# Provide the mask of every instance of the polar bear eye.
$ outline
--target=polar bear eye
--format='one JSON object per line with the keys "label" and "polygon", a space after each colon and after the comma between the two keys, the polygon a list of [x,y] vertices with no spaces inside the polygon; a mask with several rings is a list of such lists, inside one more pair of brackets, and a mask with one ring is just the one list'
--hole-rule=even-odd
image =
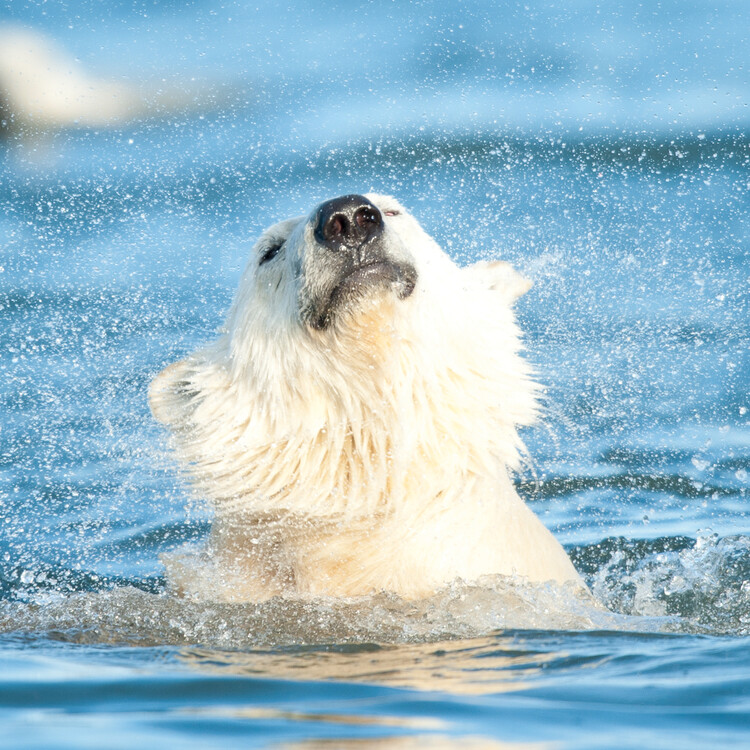
{"label": "polar bear eye", "polygon": [[259,266],[263,265],[263,264],[272,260],[276,256],[283,246],[285,242],[276,242],[269,246],[262,255],[259,261]]}

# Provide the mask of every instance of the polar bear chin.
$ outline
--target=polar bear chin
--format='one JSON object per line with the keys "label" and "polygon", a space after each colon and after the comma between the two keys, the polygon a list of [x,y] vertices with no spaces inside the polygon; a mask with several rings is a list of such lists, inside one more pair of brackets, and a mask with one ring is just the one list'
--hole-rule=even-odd
{"label": "polar bear chin", "polygon": [[[517,428],[534,421],[537,388],[523,359],[511,305],[529,284],[507,264],[496,262],[458,268],[399,203],[387,196],[343,196],[335,206],[354,222],[364,209],[367,236],[341,237],[345,220],[334,217],[333,234],[322,235],[319,206],[305,218],[274,226],[259,241],[244,275],[222,337],[164,371],[150,385],[152,413],[170,428],[176,453],[198,495],[212,501],[216,517],[206,548],[165,557],[171,587],[185,594],[238,601],[265,599],[274,595],[357,596],[385,590],[407,597],[425,596],[458,578],[468,581],[495,574],[584,586],[563,549],[517,494],[510,477],[523,448]],[[414,269],[412,290],[404,296],[392,279],[377,278],[338,311],[330,324],[317,329],[300,319],[300,300],[331,294],[344,267],[377,256]],[[357,250],[357,260],[340,255]]]}
{"label": "polar bear chin", "polygon": [[[386,307],[392,310],[393,297],[402,300],[406,299],[413,293],[416,283],[416,272],[411,268],[387,261],[379,261],[354,269],[340,280],[330,293],[329,297],[320,304],[301,310],[301,320],[317,330],[325,330],[343,316],[346,320],[343,327],[350,325],[356,325],[361,314],[371,313],[385,303]],[[388,309],[384,309],[382,313],[387,314]]]}

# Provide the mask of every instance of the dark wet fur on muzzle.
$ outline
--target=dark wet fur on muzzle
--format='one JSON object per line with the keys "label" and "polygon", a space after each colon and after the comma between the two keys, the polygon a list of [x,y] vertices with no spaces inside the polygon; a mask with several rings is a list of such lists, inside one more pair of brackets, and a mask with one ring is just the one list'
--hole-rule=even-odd
{"label": "dark wet fur on muzzle", "polygon": [[315,330],[323,330],[329,327],[340,311],[350,309],[360,300],[376,289],[392,289],[399,299],[406,299],[414,290],[418,275],[416,269],[410,264],[390,258],[386,250],[385,227],[380,210],[364,196],[353,194],[327,201],[319,207],[311,220],[314,225],[314,236],[320,253],[318,262],[325,263],[331,279],[315,297],[306,301],[301,310],[302,319]]}

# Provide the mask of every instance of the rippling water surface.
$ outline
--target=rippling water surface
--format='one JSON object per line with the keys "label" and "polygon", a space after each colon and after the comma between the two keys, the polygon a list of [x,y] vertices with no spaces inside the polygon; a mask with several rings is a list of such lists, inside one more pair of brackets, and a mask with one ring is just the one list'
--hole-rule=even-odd
{"label": "rippling water surface", "polygon": [[[98,3],[3,5],[0,22],[42,30],[97,75],[218,95],[196,107],[108,130],[71,129],[4,143],[0,152],[0,639],[0,747],[246,747],[691,748],[741,746],[750,740],[750,301],[748,9],[737,3],[568,3],[564,11],[542,3],[370,3],[356,10],[337,2],[280,8],[211,1],[178,4],[116,3],[103,18]],[[395,194],[458,262],[505,257],[536,282],[518,308],[528,352],[546,389],[544,419],[524,436],[533,462],[517,482],[521,493],[566,546],[595,598],[500,578],[453,585],[426,601],[406,602],[384,595],[361,600],[224,605],[177,600],[166,593],[159,554],[206,535],[210,519],[179,484],[145,401],[147,382],[163,366],[210,337],[222,319],[253,239],[262,228],[336,194],[374,190]]]}

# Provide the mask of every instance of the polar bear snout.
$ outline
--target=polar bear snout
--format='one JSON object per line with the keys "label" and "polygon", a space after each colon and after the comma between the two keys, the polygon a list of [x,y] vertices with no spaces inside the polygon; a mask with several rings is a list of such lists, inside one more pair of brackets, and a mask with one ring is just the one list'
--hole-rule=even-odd
{"label": "polar bear snout", "polygon": [[302,321],[317,330],[327,329],[336,321],[349,320],[367,304],[393,296],[402,301],[411,295],[417,283],[418,274],[415,262],[398,230],[385,222],[384,215],[396,215],[395,210],[390,212],[363,195],[349,194],[332,199],[320,205],[312,212],[300,237],[301,246],[298,252],[301,262],[299,308]]}
{"label": "polar bear snout", "polygon": [[315,238],[322,245],[331,251],[349,250],[360,248],[365,244],[376,240],[383,234],[383,218],[378,208],[362,195],[353,194],[339,197],[323,203],[318,209],[316,219]]}

